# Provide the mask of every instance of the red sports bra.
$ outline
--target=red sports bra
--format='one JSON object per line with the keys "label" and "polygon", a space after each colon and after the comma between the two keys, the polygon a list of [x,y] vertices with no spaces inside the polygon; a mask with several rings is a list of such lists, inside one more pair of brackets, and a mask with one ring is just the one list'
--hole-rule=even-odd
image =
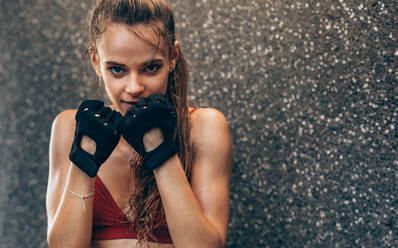
{"label": "red sports bra", "polygon": [[[92,240],[130,239],[137,239],[137,235],[136,231],[132,229],[131,224],[125,215],[121,210],[99,177],[95,176],[95,188],[93,208],[93,221]],[[166,223],[166,225],[161,225],[154,230],[153,234],[157,240],[149,239],[149,241],[164,243],[173,243],[170,236]],[[191,114],[198,109],[196,108],[192,108],[189,114]]]}
{"label": "red sports bra", "polygon": [[[93,218],[92,240],[129,239],[127,238],[137,239],[137,232],[131,228],[131,224],[119,207],[99,177],[95,176],[95,191],[94,195]],[[164,243],[172,243],[172,241],[166,225],[161,225],[155,229],[153,233],[157,240],[148,239],[150,241]]]}

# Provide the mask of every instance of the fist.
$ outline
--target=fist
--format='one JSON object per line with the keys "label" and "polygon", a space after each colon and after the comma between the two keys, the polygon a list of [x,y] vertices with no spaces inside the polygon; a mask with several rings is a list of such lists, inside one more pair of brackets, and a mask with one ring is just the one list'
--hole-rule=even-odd
{"label": "fist", "polygon": [[121,135],[120,128],[123,118],[121,114],[107,107],[105,107],[103,101],[93,100],[85,100],[79,107],[75,117],[76,123],[75,136],[69,156],[70,160],[90,177],[94,177],[97,173],[100,167],[108,158],[118,143]]}
{"label": "fist", "polygon": [[[167,101],[163,95],[160,94],[150,95],[150,96],[141,98],[138,102],[127,111],[124,117],[122,131],[122,135],[126,140],[140,155],[144,155],[146,151],[153,150],[165,140],[168,140],[173,138],[176,121],[176,113],[174,109]],[[144,142],[144,134],[145,136],[145,145]]]}

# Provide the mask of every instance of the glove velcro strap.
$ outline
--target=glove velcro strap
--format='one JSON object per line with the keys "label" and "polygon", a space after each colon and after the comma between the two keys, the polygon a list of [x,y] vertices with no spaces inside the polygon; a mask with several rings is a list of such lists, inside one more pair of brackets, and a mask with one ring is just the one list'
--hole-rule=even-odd
{"label": "glove velcro strap", "polygon": [[178,148],[174,141],[169,141],[171,142],[164,142],[157,147],[153,150],[145,154],[143,160],[143,164],[144,168],[149,170],[153,170],[161,165],[178,152]]}

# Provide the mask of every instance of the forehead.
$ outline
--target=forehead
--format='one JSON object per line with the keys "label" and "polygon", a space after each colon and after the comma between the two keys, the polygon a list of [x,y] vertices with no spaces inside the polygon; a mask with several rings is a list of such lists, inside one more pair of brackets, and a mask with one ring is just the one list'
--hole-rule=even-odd
{"label": "forehead", "polygon": [[152,26],[141,24],[137,24],[133,26],[121,23],[108,23],[105,31],[97,42],[97,46],[99,55],[103,59],[121,62],[138,62],[138,63],[155,58],[160,58],[167,59],[167,55],[168,51],[166,43],[159,35],[157,35]]}

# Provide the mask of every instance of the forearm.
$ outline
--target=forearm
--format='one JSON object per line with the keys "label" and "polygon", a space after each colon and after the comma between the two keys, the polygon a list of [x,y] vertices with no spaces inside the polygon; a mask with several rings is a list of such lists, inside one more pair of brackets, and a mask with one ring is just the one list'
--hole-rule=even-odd
{"label": "forearm", "polygon": [[183,247],[223,247],[223,243],[220,235],[215,227],[206,217],[194,194],[183,170],[180,161],[176,154],[160,167],[154,170],[154,172],[165,211],[169,230],[176,248]]}
{"label": "forearm", "polygon": [[[48,234],[48,239],[49,247],[87,247],[90,245],[92,228],[92,220],[93,196],[83,200],[70,192],[64,190],[62,197],[52,223],[49,223]],[[71,163],[66,182],[65,187],[74,192],[80,195],[88,195],[94,191],[94,179],[89,177],[77,167]]]}

